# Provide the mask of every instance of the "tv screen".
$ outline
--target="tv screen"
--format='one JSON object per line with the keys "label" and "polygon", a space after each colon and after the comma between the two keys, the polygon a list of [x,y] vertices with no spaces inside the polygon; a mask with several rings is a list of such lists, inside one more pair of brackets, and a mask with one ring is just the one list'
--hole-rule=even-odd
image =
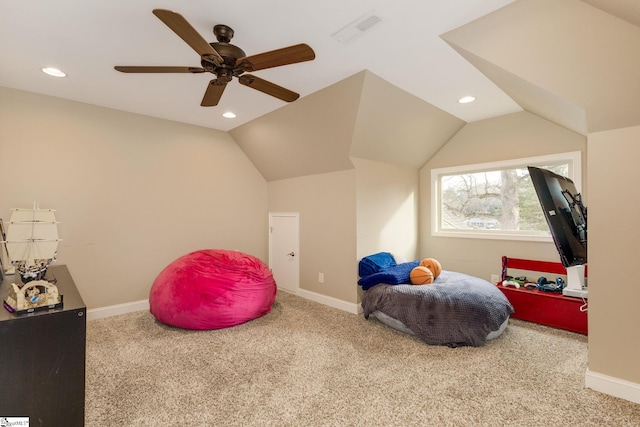
{"label": "tv screen", "polygon": [[564,267],[587,264],[587,221],[586,208],[583,204],[581,195],[577,190],[572,180],[545,169],[529,166],[528,170],[554,241]]}

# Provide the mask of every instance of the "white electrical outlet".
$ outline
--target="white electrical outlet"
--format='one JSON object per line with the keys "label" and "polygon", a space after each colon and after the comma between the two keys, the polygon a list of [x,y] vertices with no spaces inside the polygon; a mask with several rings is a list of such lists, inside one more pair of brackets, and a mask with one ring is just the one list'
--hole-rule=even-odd
{"label": "white electrical outlet", "polygon": [[320,283],[324,283],[324,273],[319,273],[318,276],[318,282]]}
{"label": "white electrical outlet", "polygon": [[499,275],[495,274],[492,274],[491,277],[491,282],[495,284],[497,284],[498,283],[500,279]]}

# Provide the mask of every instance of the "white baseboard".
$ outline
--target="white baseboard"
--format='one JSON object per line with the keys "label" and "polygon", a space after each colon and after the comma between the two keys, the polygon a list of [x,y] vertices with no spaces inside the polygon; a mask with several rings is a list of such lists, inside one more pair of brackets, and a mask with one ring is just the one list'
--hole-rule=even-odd
{"label": "white baseboard", "polygon": [[[144,310],[149,310],[149,300],[141,300],[127,303],[87,310],[87,319],[88,321]],[[297,295],[310,300],[345,311],[356,314],[362,313],[362,308],[360,304],[351,303],[331,297],[310,291],[299,289]]]}
{"label": "white baseboard", "polygon": [[360,305],[361,304],[351,303],[331,297],[313,292],[307,290],[299,289],[297,295],[304,298],[335,308],[355,314],[359,314],[362,313],[362,309]]}
{"label": "white baseboard", "polygon": [[585,385],[593,390],[617,397],[636,403],[640,403],[640,384],[635,383],[587,370],[585,377]]}
{"label": "white baseboard", "polygon": [[145,310],[149,310],[149,300],[140,300],[132,302],[92,309],[87,310],[87,320],[89,321],[101,318],[109,317],[132,312]]}

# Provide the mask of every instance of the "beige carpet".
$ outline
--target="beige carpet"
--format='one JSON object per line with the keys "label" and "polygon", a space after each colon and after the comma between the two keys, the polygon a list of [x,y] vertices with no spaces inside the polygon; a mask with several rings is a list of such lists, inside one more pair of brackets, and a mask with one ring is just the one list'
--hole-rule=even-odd
{"label": "beige carpet", "polygon": [[147,312],[137,312],[88,322],[87,331],[86,426],[489,426],[640,426],[640,406],[587,389],[583,386],[587,365],[587,341],[585,336],[514,320],[501,337],[480,348],[428,346],[415,338],[395,331],[378,322],[312,302],[280,291],[271,313],[243,325],[218,331],[188,331],[161,325]]}

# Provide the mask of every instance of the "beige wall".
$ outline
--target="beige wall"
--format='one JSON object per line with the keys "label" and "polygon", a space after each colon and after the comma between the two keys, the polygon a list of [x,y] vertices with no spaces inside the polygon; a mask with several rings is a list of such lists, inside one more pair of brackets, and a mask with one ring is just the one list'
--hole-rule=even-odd
{"label": "beige wall", "polygon": [[[365,256],[383,251],[392,253],[398,263],[418,259],[418,209],[419,187],[419,171],[411,167],[393,165],[364,159],[351,158],[356,168],[356,207],[357,261]],[[358,287],[358,300],[361,301],[363,291]]]}
{"label": "beige wall", "polygon": [[[418,171],[410,168],[361,159],[351,158],[356,168],[351,170],[268,182],[270,212],[300,212],[300,289],[313,292],[350,303],[359,303],[357,267],[358,262],[363,256],[380,251],[388,251],[410,261],[417,258]],[[318,283],[318,275],[322,271],[325,279],[323,284]]]}
{"label": "beige wall", "polygon": [[267,184],[227,133],[4,88],[0,88],[0,218],[8,219],[11,207],[31,207],[35,200],[43,207],[57,209],[60,235],[64,239],[59,248],[58,263],[68,266],[88,307],[95,308],[146,299],[153,280],[169,262],[190,251],[206,248],[239,249],[267,261]]}
{"label": "beige wall", "polygon": [[640,300],[640,286],[636,274],[638,247],[640,240],[640,229],[637,224],[640,205],[637,186],[640,181],[640,171],[637,160],[640,155],[640,126],[590,134],[588,138],[589,188],[588,218],[589,240],[589,371],[640,384],[640,370],[638,366],[638,356],[640,352],[640,334],[637,305]]}
{"label": "beige wall", "polygon": [[402,167],[374,161],[351,158],[356,168],[357,244],[357,260],[365,256],[382,251],[390,252],[400,260],[415,260],[417,256],[419,173],[415,168]]}
{"label": "beige wall", "polygon": [[[530,157],[549,154],[576,151],[586,152],[586,138],[532,114],[527,112],[521,112],[468,124],[445,145],[420,171],[420,257],[434,257],[442,263],[444,269],[458,271],[477,276],[489,280],[492,274],[500,274],[502,255],[519,258],[545,260],[559,262],[559,257],[553,242],[523,242],[507,240],[493,240],[466,238],[435,237],[431,235],[431,184],[430,179],[431,169],[445,167]],[[583,153],[583,183],[586,175],[585,159]],[[584,184],[582,191],[587,195]]]}
{"label": "beige wall", "polygon": [[[355,170],[343,171],[268,182],[268,206],[270,212],[298,212],[300,216],[300,288],[351,303],[357,303],[356,214],[356,197]],[[317,283],[319,272],[324,272],[324,284]]]}

